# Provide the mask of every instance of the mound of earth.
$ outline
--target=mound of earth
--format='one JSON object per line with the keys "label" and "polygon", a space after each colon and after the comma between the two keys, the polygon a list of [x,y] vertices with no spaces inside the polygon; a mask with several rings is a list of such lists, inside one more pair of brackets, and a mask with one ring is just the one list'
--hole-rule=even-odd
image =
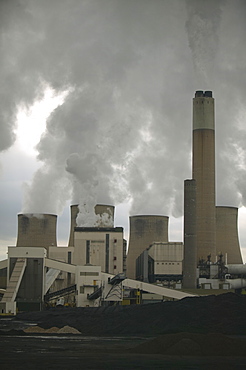
{"label": "mound of earth", "polygon": [[209,333],[238,334],[245,335],[246,331],[246,297],[242,295],[237,295],[233,293],[227,293],[227,294],[185,298],[179,301],[173,301],[142,305],[121,306],[121,305],[90,308],[55,308],[39,312],[31,312],[21,313],[17,315],[15,320],[19,321],[22,320],[36,323],[42,328],[47,329],[54,327],[62,328],[67,325],[76,329],[84,335],[91,335],[104,336],[109,335],[154,336],[169,333],[178,333],[182,332],[197,333]]}
{"label": "mound of earth", "polygon": [[36,333],[55,334],[81,334],[78,330],[72,327],[65,325],[67,326],[65,326],[61,328],[56,327],[52,327],[48,329],[45,329],[38,326],[32,326],[25,329],[24,330],[25,333]]}
{"label": "mound of earth", "polygon": [[142,354],[159,354],[175,356],[246,356],[246,339],[231,338],[223,334],[215,333],[206,334],[188,333],[177,333],[175,334],[167,334],[148,341],[139,345],[129,351],[132,352]]}

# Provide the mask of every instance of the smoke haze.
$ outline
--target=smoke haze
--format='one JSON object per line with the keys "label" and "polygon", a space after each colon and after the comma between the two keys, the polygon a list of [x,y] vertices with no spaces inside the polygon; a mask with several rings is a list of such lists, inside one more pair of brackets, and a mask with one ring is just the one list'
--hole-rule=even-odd
{"label": "smoke haze", "polygon": [[38,99],[42,99],[48,86],[58,94],[66,93],[64,103],[56,108],[47,121],[46,128],[37,147],[40,166],[31,181],[27,180],[24,186],[22,213],[61,213],[68,202],[79,204],[80,214],[78,220],[79,226],[95,222],[94,205],[98,203],[114,204],[131,203],[130,214],[160,214],[179,217],[183,214],[183,180],[191,177],[191,121],[192,99],[195,90],[212,90],[216,103],[217,205],[246,206],[245,106],[246,86],[245,62],[246,58],[246,3],[242,0],[229,1],[175,0],[89,0],[44,0],[0,1],[1,56],[0,77],[2,82],[0,86],[0,150],[5,151],[13,145],[15,139],[16,115],[19,107],[30,107]]}

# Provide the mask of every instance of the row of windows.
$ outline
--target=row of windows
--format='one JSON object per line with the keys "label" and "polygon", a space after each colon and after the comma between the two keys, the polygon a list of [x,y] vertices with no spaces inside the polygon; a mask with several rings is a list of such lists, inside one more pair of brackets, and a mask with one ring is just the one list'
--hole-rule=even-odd
{"label": "row of windows", "polygon": [[[88,240],[88,242],[93,243],[105,243],[105,240]],[[117,243],[117,239],[114,239],[113,242],[116,243]]]}
{"label": "row of windows", "polygon": [[171,262],[167,263],[168,262],[162,263],[164,262],[161,263],[157,262],[157,265],[161,264],[164,265],[164,264],[167,265],[175,265],[173,264],[179,265],[180,263],[179,262],[175,263],[172,262],[171,264]]}
{"label": "row of windows", "polygon": [[99,272],[80,272],[80,276],[99,276]]}

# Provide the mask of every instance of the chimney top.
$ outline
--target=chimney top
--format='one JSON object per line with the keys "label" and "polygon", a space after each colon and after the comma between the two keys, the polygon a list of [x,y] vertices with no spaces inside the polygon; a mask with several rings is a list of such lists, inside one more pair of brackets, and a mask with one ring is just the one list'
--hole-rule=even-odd
{"label": "chimney top", "polygon": [[208,97],[212,98],[212,91],[207,91],[203,92],[202,90],[197,90],[195,93],[195,98],[200,97]]}

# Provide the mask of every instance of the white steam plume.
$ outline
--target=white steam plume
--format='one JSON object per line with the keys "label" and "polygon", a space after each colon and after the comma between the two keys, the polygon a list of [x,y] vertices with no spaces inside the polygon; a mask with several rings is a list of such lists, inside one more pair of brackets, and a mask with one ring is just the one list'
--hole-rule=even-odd
{"label": "white steam plume", "polygon": [[225,3],[225,0],[219,0],[215,1],[211,0],[204,1],[186,0],[187,16],[186,28],[190,47],[192,53],[193,63],[196,76],[197,90],[199,86],[204,89],[211,89],[211,84],[214,78],[214,67],[219,44],[219,37],[218,32],[220,25],[222,11],[222,7]]}
{"label": "white steam plume", "polygon": [[[42,165],[27,188],[23,208],[25,212],[59,213],[68,199],[80,204],[81,217],[85,209],[87,217],[94,217],[92,210],[95,203],[120,203],[131,200],[133,214],[148,213],[180,216],[182,212],[183,181],[191,176],[191,100],[195,90],[208,88],[214,92],[217,110],[217,149],[218,157],[217,172],[219,177],[217,194],[220,200],[244,202],[245,162],[240,168],[234,155],[236,142],[239,147],[237,153],[244,153],[245,133],[236,120],[243,120],[238,115],[238,107],[244,104],[245,90],[245,42],[245,2],[237,0],[232,2],[189,0],[186,5],[184,1],[146,0],[69,0],[52,1],[24,0],[20,1],[1,1],[4,16],[0,22],[3,32],[1,51],[2,59],[0,72],[3,82],[0,87],[2,110],[1,110],[3,130],[1,149],[7,148],[13,142],[12,131],[16,110],[21,103],[30,106],[41,95],[47,85],[58,93],[69,91],[64,103],[55,110],[47,122],[46,130],[37,148]],[[235,191],[231,196],[230,172],[226,165],[228,157],[232,164],[235,160]],[[200,79],[198,87],[192,67],[192,59]],[[212,83],[209,77],[214,69]],[[211,86],[206,86],[207,80],[211,82]]]}

